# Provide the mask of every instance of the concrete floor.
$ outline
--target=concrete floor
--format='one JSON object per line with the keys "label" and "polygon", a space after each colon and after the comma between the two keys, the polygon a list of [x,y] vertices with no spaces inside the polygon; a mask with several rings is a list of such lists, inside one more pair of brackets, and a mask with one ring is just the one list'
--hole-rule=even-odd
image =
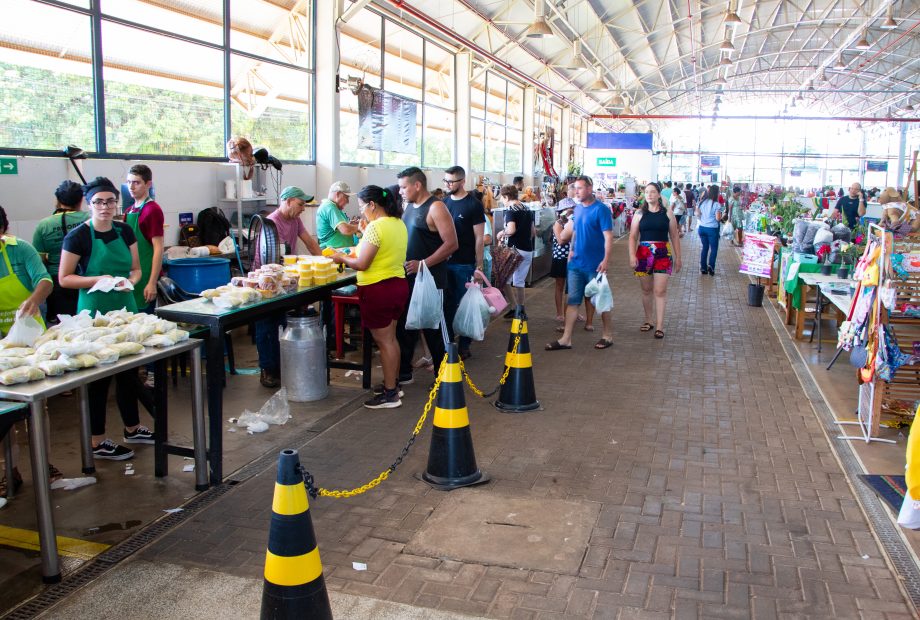
{"label": "concrete floor", "polygon": [[[617,323],[614,348],[600,353],[590,348],[600,334],[577,333],[573,352],[544,353],[541,345],[553,338],[552,290],[546,281],[527,293],[536,386],[545,411],[515,416],[501,415],[466,391],[479,466],[494,478],[487,486],[446,494],[428,489],[413,476],[424,469],[430,433],[426,428],[401,467],[378,489],[350,500],[311,500],[311,510],[334,612],[340,618],[477,616],[499,618],[915,617],[900,575],[881,544],[871,508],[842,468],[840,445],[828,435],[789,362],[788,335],[775,333],[767,311],[745,307],[747,280],[736,274],[737,257],[723,245],[717,278],[700,277],[694,266],[698,243],[688,236],[684,272],[671,280],[666,340],[656,341],[636,330],[641,320],[638,286],[625,268],[625,242],[617,243],[612,271]],[[259,473],[242,481],[188,519],[47,612],[46,617],[137,617],[137,606],[126,594],[163,603],[150,617],[253,617],[257,612],[274,473],[271,455]],[[476,549],[485,542],[471,539],[461,557],[428,557],[420,536],[452,506],[475,494],[504,502],[567,501],[598,508],[578,571],[529,568]],[[358,485],[391,462],[422,408],[425,387],[412,385],[401,410],[368,413],[352,398],[361,392],[343,387],[337,421],[310,435],[308,424],[334,409],[329,401],[305,416],[304,435],[290,422],[283,432],[300,439],[301,460],[326,487]],[[135,479],[123,477],[123,463],[105,470],[99,485],[68,494],[54,492],[61,530],[84,539],[89,526],[140,518],[145,523],[193,494],[191,474],[182,474],[178,458],[167,481],[150,478],[151,460],[140,454]],[[849,418],[856,398],[852,372],[845,363],[822,370],[833,351],[826,348],[819,360],[809,343],[795,343],[832,411]],[[286,445],[275,428],[260,437],[226,436],[226,472]],[[498,321],[467,364],[474,378],[485,383],[501,366],[508,324]],[[892,474],[903,470],[903,439],[897,445],[853,444],[868,473]],[[268,394],[251,376],[231,379],[229,403],[259,405]],[[75,435],[61,447],[58,435],[61,414],[53,412],[56,466],[78,471]],[[145,510],[132,512],[136,498],[93,513],[116,485],[141,498]],[[30,498],[24,493],[0,515],[17,514],[22,528],[29,528]],[[8,553],[10,566],[29,568],[21,552],[0,549],[0,563]],[[138,528],[100,532],[95,540],[116,542]],[[0,589],[28,582],[25,570]],[[189,433],[177,422],[171,422],[174,433]],[[902,533],[915,546],[916,533]]]}

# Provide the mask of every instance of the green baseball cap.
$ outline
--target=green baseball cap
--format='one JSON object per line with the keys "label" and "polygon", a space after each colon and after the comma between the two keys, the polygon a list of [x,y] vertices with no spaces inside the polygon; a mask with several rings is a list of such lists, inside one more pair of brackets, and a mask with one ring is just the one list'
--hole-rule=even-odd
{"label": "green baseball cap", "polygon": [[292,198],[298,198],[303,200],[308,203],[313,201],[314,196],[305,193],[301,188],[294,186],[286,186],[281,192],[279,196],[280,201]]}

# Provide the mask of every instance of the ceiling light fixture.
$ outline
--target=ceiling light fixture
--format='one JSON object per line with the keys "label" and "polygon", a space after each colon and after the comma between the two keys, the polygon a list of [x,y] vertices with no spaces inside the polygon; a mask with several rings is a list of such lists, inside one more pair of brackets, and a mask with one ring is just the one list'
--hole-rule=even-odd
{"label": "ceiling light fixture", "polygon": [[891,5],[889,5],[886,16],[886,20],[880,27],[883,29],[889,30],[897,28],[898,24],[893,17],[893,9]]}
{"label": "ceiling light fixture", "polygon": [[732,59],[727,56],[723,56],[719,63],[720,66],[730,66],[733,64]]}
{"label": "ceiling light fixture", "polygon": [[820,81],[823,82],[827,82],[827,77],[826,73],[824,69],[823,68],[820,77]]}
{"label": "ceiling light fixture", "polygon": [[842,58],[842,54],[840,54],[837,61],[834,66],[835,69],[845,69],[846,67],[845,63],[844,63]]}
{"label": "ceiling light fixture", "polygon": [[712,82],[713,85],[718,86],[722,86],[727,84],[727,79],[726,81],[725,77],[720,76]]}
{"label": "ceiling light fixture", "polygon": [[573,42],[572,59],[568,66],[569,69],[576,70],[586,69],[587,67],[582,57],[582,45],[580,39],[577,39]]}
{"label": "ceiling light fixture", "polygon": [[544,0],[536,0],[534,7],[534,20],[526,30],[524,35],[528,38],[540,38],[554,35],[546,21],[545,16],[545,11]]}
{"label": "ceiling light fixture", "polygon": [[615,93],[611,101],[608,105],[614,108],[621,108],[625,106],[625,102],[623,97],[619,93]]}
{"label": "ceiling light fixture", "polygon": [[914,106],[910,103],[909,103],[902,109],[906,112],[914,112],[915,110]]}
{"label": "ceiling light fixture", "polygon": [[861,37],[855,45],[855,48],[861,50],[866,50],[870,49],[871,45],[868,40],[868,30],[864,29]]}
{"label": "ceiling light fixture", "polygon": [[601,65],[595,68],[595,80],[590,87],[590,90],[598,91],[609,90],[607,85],[603,78]]}
{"label": "ceiling light fixture", "polygon": [[742,23],[742,21],[734,9],[732,2],[730,0],[728,8],[725,15],[724,22],[727,25],[734,27]]}
{"label": "ceiling light fixture", "polygon": [[735,51],[735,47],[727,36],[722,42],[719,47],[720,51]]}

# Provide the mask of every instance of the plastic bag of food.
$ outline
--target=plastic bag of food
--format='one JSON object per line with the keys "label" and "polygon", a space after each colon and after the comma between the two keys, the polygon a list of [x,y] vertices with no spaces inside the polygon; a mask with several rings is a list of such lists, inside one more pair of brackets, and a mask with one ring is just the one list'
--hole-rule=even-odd
{"label": "plastic bag of food", "polygon": [[73,342],[50,341],[40,346],[36,353],[53,355],[56,353],[73,357],[80,354],[91,353],[101,347],[97,343],[81,341]]}
{"label": "plastic bag of food", "polygon": [[24,357],[0,357],[0,371],[3,371],[19,367],[26,365],[27,361]]}
{"label": "plastic bag of food", "polygon": [[110,347],[102,347],[93,354],[98,360],[98,364],[102,365],[114,363],[120,358],[118,352]]}
{"label": "plastic bag of food", "polygon": [[145,346],[161,348],[175,345],[175,340],[164,334],[155,334],[144,340],[142,344]]}
{"label": "plastic bag of food", "polygon": [[178,327],[177,323],[167,320],[159,319],[153,323],[154,329],[154,334],[165,334],[171,331],[176,329]]}
{"label": "plastic bag of food", "polygon": [[79,370],[83,368],[81,362],[74,357],[72,357],[65,355],[61,355],[57,360],[66,365],[66,371],[74,371]]}
{"label": "plastic bag of food", "polygon": [[4,339],[4,343],[15,345],[32,347],[37,339],[41,336],[44,331],[43,325],[33,316],[29,315],[16,318],[8,333]]}
{"label": "plastic bag of food", "polygon": [[0,383],[7,385],[11,385],[40,380],[45,378],[44,372],[39,368],[27,366],[22,366],[0,372]]}
{"label": "plastic bag of food", "polygon": [[117,352],[120,358],[122,357],[139,354],[144,351],[144,347],[142,344],[134,342],[120,342],[111,344],[107,347]]}
{"label": "plastic bag of food", "polygon": [[59,376],[70,370],[68,362],[62,359],[50,360],[37,362],[35,366],[43,372],[47,376]]}
{"label": "plastic bag of food", "polygon": [[96,343],[107,346],[112,344],[124,342],[127,339],[128,335],[126,332],[119,330],[120,331],[102,336],[95,340]]}
{"label": "plastic bag of food", "polygon": [[154,334],[154,327],[151,325],[146,325],[134,322],[133,322],[123,328],[124,331],[127,335],[126,341],[138,342],[142,342]]}
{"label": "plastic bag of food", "polygon": [[7,348],[1,351],[0,350],[0,355],[7,357],[24,357],[35,354],[36,350],[30,347],[14,347],[10,348]]}
{"label": "plastic bag of food", "polygon": [[73,356],[73,358],[76,362],[80,364],[80,368],[91,368],[97,366],[99,362],[98,358],[95,355],[87,353],[84,353]]}
{"label": "plastic bag of food", "polygon": [[178,343],[183,342],[189,339],[189,332],[185,330],[179,329],[173,329],[165,334],[163,334],[175,342],[173,343]]}

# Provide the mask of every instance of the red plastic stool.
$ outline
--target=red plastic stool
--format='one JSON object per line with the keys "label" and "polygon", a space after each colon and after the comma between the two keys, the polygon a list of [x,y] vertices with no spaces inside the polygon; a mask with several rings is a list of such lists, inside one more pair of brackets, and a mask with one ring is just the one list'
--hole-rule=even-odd
{"label": "red plastic stool", "polygon": [[344,334],[345,318],[345,306],[350,305],[359,305],[358,294],[352,295],[332,295],[331,300],[334,305],[335,321],[336,349],[336,357],[340,359],[343,357]]}

